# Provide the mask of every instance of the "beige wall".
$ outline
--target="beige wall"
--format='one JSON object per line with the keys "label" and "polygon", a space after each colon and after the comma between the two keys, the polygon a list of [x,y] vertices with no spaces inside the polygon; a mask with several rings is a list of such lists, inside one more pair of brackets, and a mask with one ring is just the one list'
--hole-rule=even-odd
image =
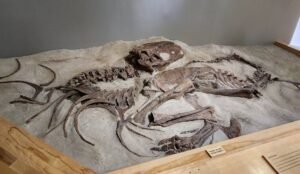
{"label": "beige wall", "polygon": [[0,57],[5,57],[25,55],[47,50],[66,48],[72,49],[96,46],[110,41],[119,40],[132,40],[157,35],[161,35],[173,39],[178,39],[193,45],[197,45],[210,43],[225,44],[261,44],[270,43],[276,40],[288,41],[292,35],[297,21],[300,15],[300,0],[101,0],[0,0]]}

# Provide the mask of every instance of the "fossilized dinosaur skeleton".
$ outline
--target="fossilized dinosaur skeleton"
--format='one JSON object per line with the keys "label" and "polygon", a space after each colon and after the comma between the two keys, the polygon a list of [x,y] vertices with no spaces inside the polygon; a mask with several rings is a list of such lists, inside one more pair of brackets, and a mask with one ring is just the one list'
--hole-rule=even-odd
{"label": "fossilized dinosaur skeleton", "polygon": [[[144,135],[139,132],[134,130],[133,127],[152,131],[158,131],[150,127],[155,126],[164,127],[187,121],[204,120],[204,126],[196,130],[186,131],[182,133],[195,133],[191,136],[187,136],[181,137],[177,135],[160,141],[157,146],[151,149],[155,151],[162,151],[168,154],[177,153],[198,147],[204,144],[211,136],[212,140],[214,132],[221,129],[230,139],[239,136],[241,132],[241,126],[238,120],[233,117],[230,121],[230,125],[226,127],[218,122],[216,115],[222,113],[217,113],[212,106],[203,107],[198,104],[195,98],[191,93],[200,92],[233,97],[238,97],[251,98],[261,96],[257,89],[263,89],[268,84],[275,81],[290,83],[300,89],[300,84],[296,82],[274,78],[259,66],[235,54],[225,57],[217,58],[210,61],[200,61],[196,60],[188,63],[187,66],[196,63],[219,63],[223,61],[237,61],[248,65],[256,69],[255,73],[252,76],[241,79],[226,71],[218,70],[208,66],[194,67],[185,66],[169,70],[163,70],[166,66],[182,58],[184,53],[180,46],[170,41],[162,41],[160,42],[147,43],[133,48],[125,58],[128,63],[125,67],[114,67],[90,70],[81,73],[73,77],[64,85],[56,87],[47,88],[56,78],[55,72],[47,66],[39,65],[48,70],[53,74],[51,79],[47,82],[39,85],[30,82],[18,80],[10,81],[2,81],[0,84],[9,83],[19,83],[28,85],[35,89],[35,94],[31,97],[20,95],[19,99],[14,100],[10,103],[38,104],[43,105],[48,104],[44,109],[27,119],[25,123],[30,123],[35,118],[54,105],[48,126],[49,130],[46,134],[48,134],[60,125],[63,125],[64,136],[67,137],[67,123],[70,118],[74,117],[74,126],[77,133],[82,140],[91,145],[95,145],[85,138],[79,128],[80,113],[86,109],[98,107],[106,109],[116,117],[117,123],[116,134],[121,144],[129,151],[140,156],[139,154],[127,147],[122,137],[122,132],[124,127],[134,134],[145,138],[152,141],[152,138]],[[182,97],[193,106],[195,110],[176,114],[157,114],[151,112],[170,99],[176,99]],[[118,90],[101,89],[96,83],[109,83],[118,79],[126,81],[130,79],[134,79],[134,85],[130,87]],[[72,104],[67,113],[62,121],[53,126],[53,120],[57,113],[58,107],[62,104],[64,100],[71,100]],[[135,113],[125,117],[125,113],[134,106],[140,94],[150,97],[145,104]],[[21,68],[20,62],[16,59],[17,67],[14,71],[5,76],[1,76],[0,79],[11,76],[18,72]],[[43,102],[37,100],[37,96],[42,92],[47,92],[47,99]],[[141,73],[151,73],[157,71],[150,80],[141,78]],[[52,95],[55,90],[63,91],[63,95],[51,101]],[[156,96],[151,93],[159,93]],[[148,125],[145,124],[148,119]]]}

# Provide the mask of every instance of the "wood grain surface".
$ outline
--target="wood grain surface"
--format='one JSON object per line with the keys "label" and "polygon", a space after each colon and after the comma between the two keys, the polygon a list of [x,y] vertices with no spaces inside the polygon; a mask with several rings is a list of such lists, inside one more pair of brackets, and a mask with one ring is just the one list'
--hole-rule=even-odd
{"label": "wood grain surface", "polygon": [[82,166],[78,163],[72,160],[43,142],[36,137],[29,134],[23,130],[17,127],[0,117],[0,173],[7,174],[92,174],[96,173],[89,169]]}

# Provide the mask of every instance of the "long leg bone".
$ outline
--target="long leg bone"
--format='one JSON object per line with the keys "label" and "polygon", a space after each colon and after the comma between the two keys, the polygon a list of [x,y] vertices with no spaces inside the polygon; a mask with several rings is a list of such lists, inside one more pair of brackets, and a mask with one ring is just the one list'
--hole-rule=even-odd
{"label": "long leg bone", "polygon": [[192,90],[193,89],[193,85],[191,81],[190,80],[186,80],[188,81],[185,81],[181,84],[171,90],[168,91],[160,95],[156,98],[150,102],[139,112],[133,118],[135,122],[144,124],[145,122],[145,118],[147,114],[148,113],[153,110],[155,109],[165,102],[165,101],[183,96],[186,93]]}
{"label": "long leg bone", "polygon": [[250,98],[248,99],[253,98],[253,96],[257,97],[261,96],[261,93],[260,93],[256,90],[252,88],[248,88],[232,89],[215,89],[203,88],[199,88],[195,91],[201,92],[213,94],[218,95],[228,96],[233,97],[237,97]]}
{"label": "long leg bone", "polygon": [[165,127],[170,126],[177,123],[192,121],[199,120],[208,120],[212,122],[216,122],[217,121],[213,119],[211,115],[214,113],[214,109],[210,107],[206,107],[206,108],[197,109],[192,111],[171,115],[159,115],[153,116],[153,113],[152,115],[152,119],[150,118],[151,121],[150,122],[149,126],[160,126]]}
{"label": "long leg bone", "polygon": [[300,83],[298,82],[291,81],[289,80],[285,80],[277,78],[273,78],[272,81],[282,82],[289,83],[295,86],[300,90]]}

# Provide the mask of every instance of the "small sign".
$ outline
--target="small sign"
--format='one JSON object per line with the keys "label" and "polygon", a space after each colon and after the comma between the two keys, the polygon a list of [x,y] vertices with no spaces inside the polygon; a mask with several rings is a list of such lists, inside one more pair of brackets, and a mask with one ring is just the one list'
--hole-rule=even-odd
{"label": "small sign", "polygon": [[210,157],[213,157],[226,153],[225,149],[221,146],[216,146],[218,147],[214,147],[206,150]]}
{"label": "small sign", "polygon": [[300,170],[300,149],[294,150],[296,149],[292,150],[287,150],[271,153],[272,154],[263,155],[263,157],[271,166],[278,174],[298,174]]}

